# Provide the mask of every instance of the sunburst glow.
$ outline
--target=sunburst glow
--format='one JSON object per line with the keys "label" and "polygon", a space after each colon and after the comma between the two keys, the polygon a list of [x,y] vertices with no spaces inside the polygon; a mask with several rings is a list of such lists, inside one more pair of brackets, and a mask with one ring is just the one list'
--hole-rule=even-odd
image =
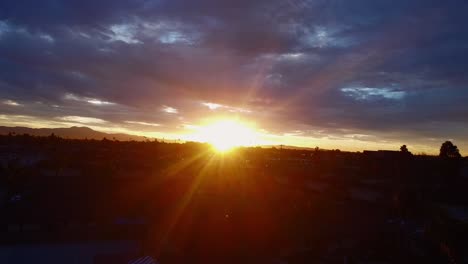
{"label": "sunburst glow", "polygon": [[247,125],[235,120],[220,120],[207,125],[200,128],[198,132],[197,138],[201,141],[207,142],[211,144],[217,151],[221,152],[225,152],[239,146],[251,146],[256,144],[257,133],[251,128]]}

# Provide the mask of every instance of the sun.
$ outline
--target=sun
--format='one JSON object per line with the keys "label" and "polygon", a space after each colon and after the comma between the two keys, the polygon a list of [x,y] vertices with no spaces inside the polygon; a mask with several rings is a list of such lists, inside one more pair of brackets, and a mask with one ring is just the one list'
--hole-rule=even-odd
{"label": "sun", "polygon": [[234,120],[220,120],[202,127],[199,132],[200,133],[199,137],[204,141],[209,143],[213,146],[216,151],[221,152],[226,152],[236,147],[243,146],[251,146],[255,144],[256,138],[256,133],[253,129],[246,125],[238,121]]}

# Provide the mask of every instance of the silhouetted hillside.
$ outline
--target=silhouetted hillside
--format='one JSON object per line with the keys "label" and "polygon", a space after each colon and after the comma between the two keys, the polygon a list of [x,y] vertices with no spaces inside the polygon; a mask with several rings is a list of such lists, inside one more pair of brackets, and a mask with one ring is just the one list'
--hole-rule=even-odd
{"label": "silhouetted hillside", "polygon": [[27,134],[35,136],[48,136],[54,134],[60,137],[74,139],[95,139],[100,140],[104,138],[125,141],[131,140],[142,141],[146,139],[145,137],[126,134],[121,133],[113,134],[96,131],[87,127],[81,127],[59,128],[38,128],[16,127],[10,127],[0,126],[0,135],[6,135],[10,133],[15,134]]}

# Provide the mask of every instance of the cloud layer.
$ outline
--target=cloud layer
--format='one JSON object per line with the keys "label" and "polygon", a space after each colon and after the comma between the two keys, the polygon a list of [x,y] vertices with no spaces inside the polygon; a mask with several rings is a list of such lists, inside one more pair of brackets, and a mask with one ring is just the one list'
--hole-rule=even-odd
{"label": "cloud layer", "polygon": [[468,149],[468,105],[468,29],[465,25],[468,3],[461,1],[434,1],[428,0],[400,1],[360,0],[237,1],[204,0],[190,1],[167,0],[105,1],[7,0],[0,2],[0,113],[5,123],[14,123],[15,116],[28,116],[51,122],[91,121],[92,125],[110,126],[142,132],[154,132],[178,135],[186,133],[186,127],[201,122],[204,117],[235,116],[257,123],[257,127],[272,135],[299,136],[306,146],[336,140],[336,147],[344,140],[362,149],[371,143],[415,145],[419,150],[434,151],[444,139],[453,139],[463,148]]}

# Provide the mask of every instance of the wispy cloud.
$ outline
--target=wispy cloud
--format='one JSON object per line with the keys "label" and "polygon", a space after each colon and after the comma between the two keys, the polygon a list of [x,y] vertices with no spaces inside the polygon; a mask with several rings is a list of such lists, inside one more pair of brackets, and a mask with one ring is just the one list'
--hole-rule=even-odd
{"label": "wispy cloud", "polygon": [[124,123],[130,124],[141,125],[145,126],[160,127],[161,125],[162,124],[152,123],[147,122],[135,121],[124,121]]}
{"label": "wispy cloud", "polygon": [[83,97],[72,94],[67,94],[63,97],[67,100],[75,101],[84,102],[94,105],[100,106],[111,105],[115,105],[116,103],[111,102],[98,99],[97,98]]}
{"label": "wispy cloud", "polygon": [[179,112],[178,109],[177,109],[173,107],[167,106],[163,106],[162,109],[163,112],[170,114],[177,114]]}
{"label": "wispy cloud", "polygon": [[239,107],[235,107],[226,105],[209,102],[202,102],[202,105],[214,111],[217,110],[226,110],[229,112],[236,112],[249,113],[252,111],[247,109]]}
{"label": "wispy cloud", "polygon": [[214,103],[204,102],[202,104],[207,107],[211,110],[215,110],[219,108],[224,107],[223,105]]}
{"label": "wispy cloud", "polygon": [[17,102],[12,100],[3,100],[2,103],[9,106],[20,106],[22,105]]}
{"label": "wispy cloud", "polygon": [[361,87],[347,87],[345,88],[341,88],[341,91],[348,96],[350,96],[358,100],[369,100],[382,98],[389,99],[398,100],[404,98],[406,92],[401,90],[397,90],[389,88],[383,88]]}
{"label": "wispy cloud", "polygon": [[108,35],[111,41],[121,41],[128,44],[138,44],[142,43],[141,41],[136,38],[137,30],[136,26],[132,24],[116,24],[109,27],[109,31]]}
{"label": "wispy cloud", "polygon": [[58,119],[63,121],[80,123],[83,124],[104,124],[108,122],[104,120],[103,119],[91,117],[75,116],[62,116],[64,117],[59,117]]}

